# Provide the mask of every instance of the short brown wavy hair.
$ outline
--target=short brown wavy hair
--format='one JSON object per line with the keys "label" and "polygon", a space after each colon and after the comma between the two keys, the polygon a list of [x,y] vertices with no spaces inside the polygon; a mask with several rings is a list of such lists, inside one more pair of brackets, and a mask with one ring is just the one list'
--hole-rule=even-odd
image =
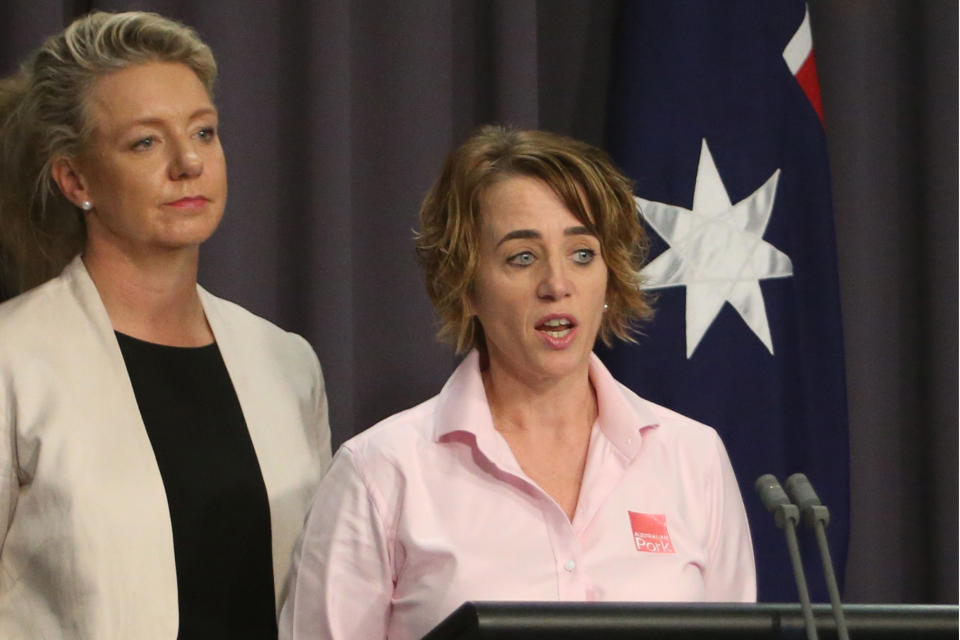
{"label": "short brown wavy hair", "polygon": [[415,238],[418,260],[424,270],[428,294],[441,323],[437,337],[454,345],[458,353],[484,346],[482,327],[468,311],[467,303],[475,282],[478,263],[482,195],[494,183],[512,176],[528,176],[542,180],[557,194],[574,216],[598,238],[608,272],[607,305],[598,336],[610,347],[614,336],[630,342],[640,322],[652,316],[651,299],[641,288],[642,279],[639,272],[648,254],[648,238],[637,214],[631,181],[616,169],[606,153],[586,143],[546,131],[513,129],[491,124],[478,130],[447,157],[440,177],[427,194],[420,208],[420,229]]}

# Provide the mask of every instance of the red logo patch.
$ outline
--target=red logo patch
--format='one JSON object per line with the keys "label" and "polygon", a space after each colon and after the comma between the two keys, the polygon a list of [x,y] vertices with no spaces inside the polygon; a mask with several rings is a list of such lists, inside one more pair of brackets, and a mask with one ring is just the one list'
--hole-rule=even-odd
{"label": "red logo patch", "polygon": [[641,552],[658,553],[675,553],[667,528],[665,514],[647,514],[628,511],[636,549]]}

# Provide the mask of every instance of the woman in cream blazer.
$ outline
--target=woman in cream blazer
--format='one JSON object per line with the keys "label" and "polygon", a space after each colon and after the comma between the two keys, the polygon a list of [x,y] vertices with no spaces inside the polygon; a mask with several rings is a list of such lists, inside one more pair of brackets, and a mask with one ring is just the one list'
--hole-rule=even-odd
{"label": "woman in cream blazer", "polygon": [[[0,306],[0,515],[0,639],[51,638],[177,638],[177,586],[170,521],[165,492],[110,320],[82,261],[76,257],[58,277]],[[319,361],[305,340],[199,288],[202,304],[238,396],[260,466],[269,500],[277,608],[284,599],[291,556],[315,487],[330,457],[326,399]]]}
{"label": "woman in cream blazer", "polygon": [[47,40],[13,77],[0,80],[0,272],[8,288],[26,292],[0,305],[0,638],[76,640],[260,639],[275,635],[277,612],[285,595],[292,550],[312,494],[331,457],[326,398],[319,362],[307,342],[198,287],[199,246],[214,232],[224,212],[227,194],[226,167],[212,94],[217,69],[211,51],[190,28],[154,14],[92,12]]}

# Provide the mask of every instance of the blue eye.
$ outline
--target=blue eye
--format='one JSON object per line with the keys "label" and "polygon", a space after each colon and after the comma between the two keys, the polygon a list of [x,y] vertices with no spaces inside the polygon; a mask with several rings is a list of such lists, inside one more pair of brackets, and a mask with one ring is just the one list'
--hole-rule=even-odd
{"label": "blue eye", "polygon": [[152,136],[148,136],[137,141],[130,147],[134,150],[144,150],[148,149],[153,146],[155,140]]}
{"label": "blue eye", "polygon": [[578,249],[573,254],[573,259],[575,263],[582,264],[588,264],[592,262],[596,255],[595,251],[591,249]]}
{"label": "blue eye", "polygon": [[524,251],[509,257],[508,259],[508,263],[516,266],[521,266],[525,267],[531,265],[535,259],[534,255],[528,251]]}
{"label": "blue eye", "polygon": [[211,127],[205,127],[198,132],[198,137],[203,140],[207,142],[212,141],[216,136],[216,132],[215,128]]}

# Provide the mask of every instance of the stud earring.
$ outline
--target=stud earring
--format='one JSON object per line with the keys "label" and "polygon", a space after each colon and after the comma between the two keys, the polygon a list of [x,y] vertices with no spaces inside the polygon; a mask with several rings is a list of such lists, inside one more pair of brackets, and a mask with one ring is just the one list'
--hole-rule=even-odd
{"label": "stud earring", "polygon": [[90,211],[93,207],[92,203],[87,200],[83,200],[80,206],[82,210],[86,211]]}
{"label": "stud earring", "polygon": [[604,312],[608,310],[609,306],[606,302],[605,304],[604,302],[603,309]]}

